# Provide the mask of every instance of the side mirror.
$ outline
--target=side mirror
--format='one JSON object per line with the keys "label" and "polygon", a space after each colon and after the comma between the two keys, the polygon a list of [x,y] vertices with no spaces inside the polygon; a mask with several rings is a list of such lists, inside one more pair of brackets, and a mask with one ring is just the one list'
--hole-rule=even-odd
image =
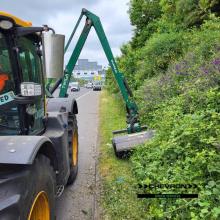
{"label": "side mirror", "polygon": [[43,52],[44,68],[44,72],[47,78],[60,78],[64,75],[63,74],[64,68],[63,70],[64,62],[64,48],[65,36],[63,35],[54,34],[49,32],[47,32],[43,34]]}

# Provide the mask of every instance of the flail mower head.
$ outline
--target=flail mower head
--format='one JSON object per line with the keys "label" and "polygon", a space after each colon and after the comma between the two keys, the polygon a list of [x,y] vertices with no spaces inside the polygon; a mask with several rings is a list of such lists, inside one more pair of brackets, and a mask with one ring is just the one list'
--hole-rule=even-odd
{"label": "flail mower head", "polygon": [[[121,136],[117,136],[112,139],[112,143],[115,153],[115,155],[119,158],[125,158],[129,156],[131,151],[136,147],[141,144],[143,144],[150,140],[153,136],[154,136],[155,132],[154,130],[146,130],[148,131],[144,131],[136,133],[129,134]],[[117,134],[127,130],[122,130],[124,131],[117,131],[113,132],[113,134]]]}

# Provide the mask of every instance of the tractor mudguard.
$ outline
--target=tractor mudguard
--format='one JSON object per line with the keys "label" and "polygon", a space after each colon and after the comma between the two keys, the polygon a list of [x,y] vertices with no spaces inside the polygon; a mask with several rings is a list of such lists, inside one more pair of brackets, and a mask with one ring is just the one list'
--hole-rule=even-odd
{"label": "tractor mudguard", "polygon": [[67,181],[70,171],[69,163],[70,165],[68,153],[69,152],[68,143],[68,113],[66,112],[61,112],[55,111],[53,112],[48,112],[48,115],[46,123],[46,129],[44,135],[45,136],[49,138],[53,144],[56,154],[58,162],[58,168],[57,183],[60,185],[64,185]]}
{"label": "tractor mudguard", "polygon": [[0,136],[0,164],[18,164],[23,165],[27,164],[32,164],[38,152],[43,145],[46,144],[51,147],[52,143],[47,137],[43,136]]}
{"label": "tractor mudguard", "polygon": [[77,103],[75,99],[76,98],[70,97],[66,97],[68,98],[49,98],[47,99],[48,103],[47,104],[47,111],[50,112],[69,112],[74,114],[78,114],[78,108]]}

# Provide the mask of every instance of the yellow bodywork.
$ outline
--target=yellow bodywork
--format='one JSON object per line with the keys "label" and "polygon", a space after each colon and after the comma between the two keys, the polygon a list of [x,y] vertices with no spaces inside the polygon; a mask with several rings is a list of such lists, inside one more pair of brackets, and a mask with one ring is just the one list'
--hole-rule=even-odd
{"label": "yellow bodywork", "polygon": [[28,27],[32,26],[32,23],[27,21],[25,21],[15,16],[5,12],[1,11],[0,12],[0,16],[3,16],[8,17],[14,20],[15,23],[20,26],[24,27]]}

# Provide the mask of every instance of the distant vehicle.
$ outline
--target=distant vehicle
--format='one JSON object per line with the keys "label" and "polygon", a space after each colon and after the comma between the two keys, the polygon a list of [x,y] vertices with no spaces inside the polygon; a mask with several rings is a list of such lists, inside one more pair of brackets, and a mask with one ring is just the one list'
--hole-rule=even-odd
{"label": "distant vehicle", "polygon": [[101,91],[102,85],[100,84],[102,83],[98,81],[94,83],[93,86],[93,91],[98,91],[96,90]]}
{"label": "distant vehicle", "polygon": [[86,88],[93,88],[93,83],[90,82],[86,84]]}
{"label": "distant vehicle", "polygon": [[76,91],[80,91],[80,89],[79,82],[71,82],[70,85],[70,91],[72,92]]}

